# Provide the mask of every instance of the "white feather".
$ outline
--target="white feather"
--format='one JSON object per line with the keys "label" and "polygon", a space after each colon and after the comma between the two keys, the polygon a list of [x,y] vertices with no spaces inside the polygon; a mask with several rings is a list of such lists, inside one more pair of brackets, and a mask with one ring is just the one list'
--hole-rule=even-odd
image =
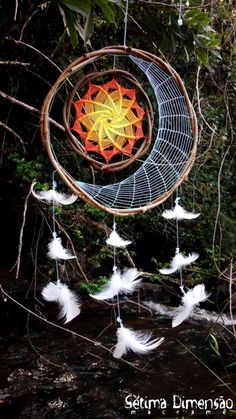
{"label": "white feather", "polygon": [[64,319],[64,324],[69,322],[78,315],[79,315],[81,310],[77,295],[69,289],[67,285],[62,283],[58,279],[57,283],[50,282],[47,286],[42,289],[42,295],[45,300],[50,302],[54,302],[58,303],[60,307],[60,311],[59,318]]}
{"label": "white feather", "polygon": [[140,275],[140,274],[136,268],[129,268],[131,269],[127,269],[122,273],[121,277],[122,285],[121,283],[121,288],[118,293],[131,294],[139,287],[140,283],[142,280],[141,278],[137,279]]}
{"label": "white feather", "polygon": [[179,220],[188,219],[188,220],[197,218],[198,216],[199,218],[200,213],[195,213],[186,211],[184,208],[179,205],[177,200],[176,199],[175,207],[171,210],[165,210],[162,214],[163,217],[167,219],[175,219]]}
{"label": "white feather", "polygon": [[65,259],[65,260],[74,258],[77,256],[72,255],[69,250],[65,249],[62,245],[61,242],[61,238],[57,237],[53,237],[53,239],[49,242],[48,247],[49,250],[48,251],[47,255],[52,259]]}
{"label": "white feather", "polygon": [[69,196],[62,193],[57,192],[55,189],[53,189],[46,191],[40,191],[36,193],[34,189],[34,185],[37,183],[35,181],[31,186],[31,192],[35,198],[40,200],[46,203],[50,203],[53,202],[59,206],[62,205],[68,205],[73,203],[79,198],[75,195],[71,195]]}
{"label": "white feather", "polygon": [[95,294],[90,294],[90,296],[98,300],[110,299],[119,294],[132,294],[138,287],[142,279],[137,279],[140,274],[136,268],[132,268],[125,271],[122,275],[119,270],[115,271],[106,285],[102,289],[101,291]]}
{"label": "white feather", "polygon": [[190,317],[190,316],[192,312],[193,306],[187,305],[182,305],[178,311],[178,313],[172,320],[172,328],[176,327],[182,323],[185,320]]}
{"label": "white feather", "polygon": [[125,247],[130,244],[131,244],[131,241],[122,239],[115,230],[113,230],[110,235],[106,240],[106,243],[109,245],[116,247]]}
{"label": "white feather", "polygon": [[181,302],[182,304],[178,309],[178,314],[173,318],[172,323],[172,327],[176,327],[179,325],[190,316],[193,310],[195,305],[199,304],[201,301],[205,301],[209,296],[210,295],[206,293],[204,284],[198,284],[192,289],[186,292],[182,298]]}
{"label": "white feather", "polygon": [[159,270],[159,272],[165,275],[168,275],[173,273],[177,271],[183,267],[188,265],[195,261],[199,256],[197,253],[193,253],[188,255],[189,256],[185,256],[180,253],[177,252],[173,259],[172,259],[170,268],[164,268]]}
{"label": "white feather", "polygon": [[146,333],[138,331],[138,332],[128,328],[121,326],[117,331],[117,343],[113,352],[113,357],[120,358],[127,353],[128,350],[141,354],[145,354],[153,350],[159,346],[164,340],[164,338],[150,340],[151,336],[151,333]]}

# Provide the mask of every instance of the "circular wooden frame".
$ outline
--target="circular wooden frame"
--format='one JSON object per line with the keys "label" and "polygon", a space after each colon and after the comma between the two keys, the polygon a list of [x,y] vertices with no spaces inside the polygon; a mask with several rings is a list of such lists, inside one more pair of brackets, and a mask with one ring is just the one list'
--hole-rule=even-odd
{"label": "circular wooden frame", "polygon": [[[196,153],[198,132],[196,116],[192,105],[189,99],[183,82],[178,74],[169,64],[152,54],[138,49],[119,45],[117,46],[111,46],[83,55],[68,66],[61,74],[48,93],[43,103],[41,111],[40,127],[42,140],[44,146],[48,154],[50,160],[53,166],[62,179],[70,188],[78,196],[87,203],[99,209],[115,215],[124,216],[141,213],[155,207],[167,199],[174,191],[187,177],[193,165]],[[57,91],[63,83],[79,70],[96,60],[107,55],[128,56],[129,55],[149,61],[155,64],[176,80],[179,89],[185,100],[191,124],[193,143],[190,155],[181,174],[178,179],[170,189],[154,200],[142,206],[131,208],[121,208],[109,207],[100,203],[82,188],[78,182],[62,167],[56,158],[50,139],[50,108]]]}
{"label": "circular wooden frame", "polygon": [[[65,102],[63,112],[63,119],[68,139],[72,148],[73,148],[75,152],[87,160],[94,168],[109,172],[114,172],[126,168],[145,153],[146,153],[150,145],[152,139],[153,119],[153,111],[151,103],[148,97],[135,77],[123,70],[114,69],[105,71],[91,73],[78,80],[69,96]],[[144,107],[147,124],[147,134],[145,135],[141,145],[136,152],[126,159],[117,162],[106,164],[95,159],[90,156],[74,134],[71,129],[68,122],[71,111],[71,107],[76,93],[87,83],[89,83],[95,79],[111,75],[113,78],[121,77],[132,84],[137,92],[141,94],[142,99],[144,103]]]}

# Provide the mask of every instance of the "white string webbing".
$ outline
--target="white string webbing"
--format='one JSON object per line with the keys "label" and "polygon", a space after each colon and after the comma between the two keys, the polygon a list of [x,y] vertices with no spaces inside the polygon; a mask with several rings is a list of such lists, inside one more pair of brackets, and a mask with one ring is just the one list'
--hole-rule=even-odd
{"label": "white string webbing", "polygon": [[123,209],[132,209],[147,205],[156,200],[171,189],[181,176],[189,159],[193,145],[191,122],[185,98],[181,92],[174,77],[172,77],[154,63],[132,56],[130,58],[143,72],[147,77],[154,91],[157,102],[159,115],[159,126],[155,142],[149,155],[137,171],[125,179],[117,183],[101,186],[78,181],[79,186],[97,202],[102,205],[112,208]]}

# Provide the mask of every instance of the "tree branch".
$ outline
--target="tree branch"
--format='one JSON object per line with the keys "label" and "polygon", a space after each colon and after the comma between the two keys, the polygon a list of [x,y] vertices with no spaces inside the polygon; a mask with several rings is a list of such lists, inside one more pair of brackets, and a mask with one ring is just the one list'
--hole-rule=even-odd
{"label": "tree branch", "polygon": [[23,153],[26,154],[26,149],[23,141],[21,137],[12,129],[7,125],[0,121],[0,127],[2,127],[6,130],[8,131],[15,137],[19,140],[21,144],[23,149]]}
{"label": "tree branch", "polygon": [[30,63],[26,63],[17,61],[9,61],[11,60],[4,61],[0,60],[0,65],[17,65],[26,66],[30,66]]}
{"label": "tree branch", "polygon": [[[0,92],[0,97],[4,98],[4,99],[8,100],[12,103],[20,106],[31,112],[36,114],[40,116],[41,114],[40,110],[17,99],[1,91]],[[65,132],[65,130],[64,126],[55,121],[54,119],[50,118],[49,117],[49,121],[55,126],[61,130]]]}

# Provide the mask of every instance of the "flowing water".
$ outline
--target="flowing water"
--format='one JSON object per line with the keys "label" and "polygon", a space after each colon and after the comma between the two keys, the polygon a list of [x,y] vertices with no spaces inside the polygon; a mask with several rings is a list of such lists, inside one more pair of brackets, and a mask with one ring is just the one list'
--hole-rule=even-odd
{"label": "flowing water", "polygon": [[[212,350],[208,340],[210,325],[205,323],[184,324],[175,329],[171,329],[171,320],[153,316],[146,309],[139,312],[134,305],[122,307],[123,318],[125,325],[136,330],[152,330],[154,337],[165,337],[164,343],[149,355],[139,356],[131,353],[125,358],[129,363],[114,359],[111,354],[96,344],[97,341],[109,349],[116,343],[116,329],[112,323],[113,310],[101,304],[86,304],[81,314],[67,326],[68,329],[85,336],[95,342],[89,342],[64,330],[59,329],[28,313],[9,300],[1,302],[0,373],[0,418],[41,418],[105,418],[150,417],[154,418],[197,417],[205,417],[208,405],[198,409],[185,409],[184,400],[191,399],[202,400],[214,400],[222,395],[225,403],[231,398],[236,404],[236,396],[229,390],[236,386],[232,384],[232,375],[227,377],[220,357]],[[214,327],[214,334],[219,341],[222,358],[228,362],[233,362],[231,348],[234,342],[227,332],[219,325]],[[226,410],[222,409],[208,411],[208,418],[230,417],[234,415],[234,410]],[[37,302],[15,297],[35,312],[39,313]],[[56,318],[57,308],[48,304],[53,310],[44,313],[48,319],[62,325]],[[216,375],[229,384],[230,389],[221,385]]]}

